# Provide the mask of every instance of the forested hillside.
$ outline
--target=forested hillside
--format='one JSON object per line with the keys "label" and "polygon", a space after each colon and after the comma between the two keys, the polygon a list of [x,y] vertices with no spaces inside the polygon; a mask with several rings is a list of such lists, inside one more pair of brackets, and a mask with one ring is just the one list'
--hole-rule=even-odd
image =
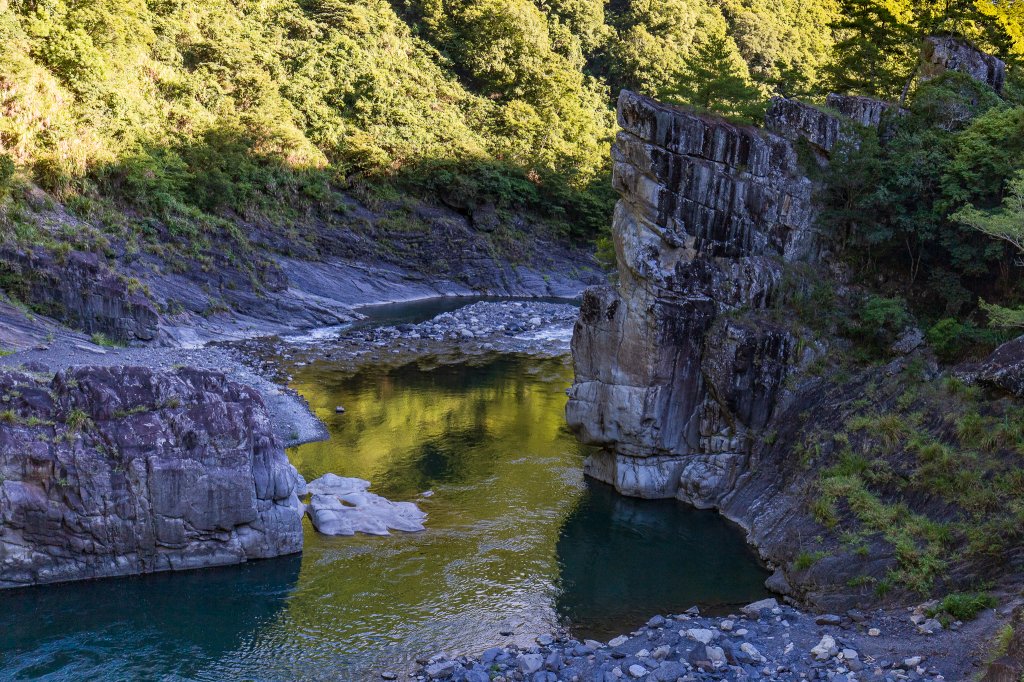
{"label": "forested hillside", "polygon": [[[969,299],[963,281],[995,256],[990,244],[981,254],[946,243],[962,229],[949,216],[971,201],[983,210],[1000,204],[1011,172],[1024,162],[1003,148],[999,168],[986,166],[985,176],[956,176],[966,153],[984,154],[977,146],[1020,137],[1016,62],[1024,53],[1024,4],[1004,1],[812,0],[297,0],[187,2],[176,0],[0,0],[0,190],[4,196],[0,232],[4,240],[33,244],[85,239],[32,217],[40,206],[37,191],[133,247],[203,253],[219,242],[245,250],[247,224],[261,224],[297,244],[313,219],[337,220],[347,195],[370,201],[400,195],[440,199],[460,209],[483,205],[534,214],[577,241],[590,240],[608,226],[611,201],[607,178],[615,96],[622,87],[757,123],[769,96],[780,94],[819,102],[832,89],[909,102],[915,114],[886,152],[867,146],[849,161],[862,176],[878,177],[874,164],[899,164],[876,192],[843,197],[842,181],[832,194],[846,209],[878,215],[870,229],[842,227],[849,239],[871,244],[870,258],[912,251],[914,281],[927,277],[946,300]],[[947,31],[962,35],[1011,64],[1005,95],[979,94],[961,120],[937,120],[912,79],[923,36]],[[923,267],[931,257],[945,261],[940,269]]]}

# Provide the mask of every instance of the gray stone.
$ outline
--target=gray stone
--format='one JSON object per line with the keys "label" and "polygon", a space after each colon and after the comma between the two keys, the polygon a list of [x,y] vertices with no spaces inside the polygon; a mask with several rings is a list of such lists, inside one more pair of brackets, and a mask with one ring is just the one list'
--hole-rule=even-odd
{"label": "gray stone", "polygon": [[443,660],[430,663],[425,666],[423,670],[429,679],[438,679],[446,677],[452,674],[456,668],[456,662],[449,660]]}
{"label": "gray stone", "polygon": [[423,531],[426,515],[413,502],[393,502],[369,492],[370,483],[362,479],[341,477],[333,474],[328,474],[306,485],[312,497],[306,511],[317,531],[327,535],[352,535],[358,532],[373,535],[389,535],[389,529],[410,532]]}
{"label": "gray stone", "polygon": [[51,379],[0,369],[0,395],[16,396],[5,407],[17,415],[17,422],[0,422],[0,587],[196,568],[236,563],[302,551],[301,505],[296,494],[300,478],[273,433],[267,410],[255,390],[229,381],[222,373],[185,368],[171,371],[117,366],[109,367],[78,367],[60,372]]}
{"label": "gray stone", "polygon": [[762,612],[766,610],[770,611],[774,609],[778,608],[778,601],[774,598],[766,598],[744,606],[741,610],[747,617],[755,620],[760,618]]}
{"label": "gray stone", "polygon": [[815,622],[817,625],[832,626],[837,626],[841,624],[842,618],[835,614],[821,614],[815,617]]}
{"label": "gray stone", "polygon": [[648,674],[649,671],[643,666],[638,664],[633,664],[629,666],[628,671],[629,675],[634,678],[639,678],[643,677]]}
{"label": "gray stone", "polygon": [[585,295],[572,341],[576,378],[566,410],[568,424],[582,441],[602,448],[587,460],[586,473],[631,496],[680,498],[703,507],[715,506],[731,489],[748,462],[751,436],[768,423],[787,377],[797,367],[814,359],[814,343],[798,343],[791,326],[761,321],[756,325],[725,315],[739,309],[765,309],[781,279],[784,262],[812,258],[818,251],[811,182],[802,174],[792,142],[774,134],[697,115],[624,91],[619,97],[619,132],[613,151],[613,185],[620,195],[613,218],[619,277],[617,288],[590,289]]}
{"label": "gray stone", "polygon": [[520,671],[525,674],[531,674],[540,670],[544,664],[544,657],[539,654],[520,654],[516,660],[517,665]]}

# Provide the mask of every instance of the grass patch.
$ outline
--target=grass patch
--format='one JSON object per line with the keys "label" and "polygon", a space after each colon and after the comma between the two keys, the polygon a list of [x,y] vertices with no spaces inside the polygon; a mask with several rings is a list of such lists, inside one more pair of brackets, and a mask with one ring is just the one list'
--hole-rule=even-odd
{"label": "grass patch", "polygon": [[793,568],[798,571],[807,570],[823,559],[828,556],[828,552],[819,550],[815,552],[801,551],[795,558],[793,562]]}
{"label": "grass patch", "polygon": [[938,617],[945,613],[955,620],[966,621],[973,620],[982,610],[996,607],[997,601],[995,597],[985,592],[959,593],[952,593],[943,598],[936,606],[927,611],[928,617]]}
{"label": "grass patch", "polygon": [[92,424],[91,418],[83,411],[79,409],[74,409],[69,413],[65,423],[69,431],[69,432],[76,433],[86,428]]}
{"label": "grass patch", "polygon": [[91,339],[92,343],[101,347],[114,348],[121,347],[121,344],[101,332],[92,333]]}

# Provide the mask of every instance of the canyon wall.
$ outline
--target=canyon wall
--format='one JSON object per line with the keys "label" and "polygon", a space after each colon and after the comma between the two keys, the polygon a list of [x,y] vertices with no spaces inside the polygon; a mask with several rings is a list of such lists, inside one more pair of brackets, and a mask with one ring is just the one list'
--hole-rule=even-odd
{"label": "canyon wall", "polygon": [[618,102],[619,132],[613,151],[613,183],[621,198],[614,212],[613,232],[618,262],[618,285],[587,290],[572,342],[576,376],[567,408],[568,423],[584,443],[602,447],[586,463],[587,474],[614,485],[621,493],[643,497],[675,497],[700,507],[713,507],[745,468],[752,446],[786,394],[786,377],[824,351],[778,309],[787,292],[786,267],[820,258],[822,243],[816,232],[813,187],[802,165],[816,160],[800,158],[794,140],[803,139],[816,156],[824,158],[844,133],[845,119],[801,103],[778,99],[768,113],[769,130],[737,125],[666,105],[624,90]]}
{"label": "canyon wall", "polygon": [[301,504],[297,496],[304,484],[274,436],[264,403],[253,389],[228,381],[222,373],[188,369],[159,372],[137,367],[77,367],[50,376],[27,371],[0,370],[0,588],[230,564],[302,551]]}

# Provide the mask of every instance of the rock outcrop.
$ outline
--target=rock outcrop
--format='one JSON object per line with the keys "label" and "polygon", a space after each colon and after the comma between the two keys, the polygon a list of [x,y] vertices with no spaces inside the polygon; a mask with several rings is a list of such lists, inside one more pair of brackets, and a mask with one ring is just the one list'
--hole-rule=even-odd
{"label": "rock outcrop", "polygon": [[[613,183],[621,198],[615,210],[613,229],[618,262],[619,286],[587,290],[572,343],[577,378],[567,408],[568,422],[583,442],[603,448],[586,462],[587,474],[613,484],[622,493],[644,497],[677,497],[701,507],[713,506],[744,468],[752,441],[772,416],[791,370],[814,359],[816,346],[804,343],[792,322],[774,317],[771,307],[784,296],[782,281],[786,264],[817,258],[820,246],[814,227],[812,184],[800,166],[793,141],[774,133],[702,116],[624,91],[618,103],[620,131],[614,149]],[[838,140],[842,125],[835,115],[795,102],[775,101],[769,120],[773,129],[806,138],[824,153]]]}
{"label": "rock outcrop", "polygon": [[96,254],[77,251],[69,251],[60,262],[53,253],[40,248],[32,251],[4,248],[0,252],[0,289],[42,313],[88,333],[101,333],[118,342],[151,341],[157,336],[159,316],[155,306],[140,290],[133,290],[128,281],[101,262]]}
{"label": "rock outcrop", "polygon": [[13,370],[0,371],[0,588],[229,564],[299,552],[302,547],[301,505],[296,494],[301,480],[273,435],[267,411],[255,390],[229,381],[223,374],[186,368],[162,373],[136,367],[77,367],[50,376]]}
{"label": "rock outcrop", "polygon": [[919,75],[923,81],[935,78],[949,71],[960,72],[980,82],[987,84],[997,92],[1001,92],[1006,80],[1006,66],[1003,61],[978,49],[963,39],[954,36],[926,37],[924,44]]}

